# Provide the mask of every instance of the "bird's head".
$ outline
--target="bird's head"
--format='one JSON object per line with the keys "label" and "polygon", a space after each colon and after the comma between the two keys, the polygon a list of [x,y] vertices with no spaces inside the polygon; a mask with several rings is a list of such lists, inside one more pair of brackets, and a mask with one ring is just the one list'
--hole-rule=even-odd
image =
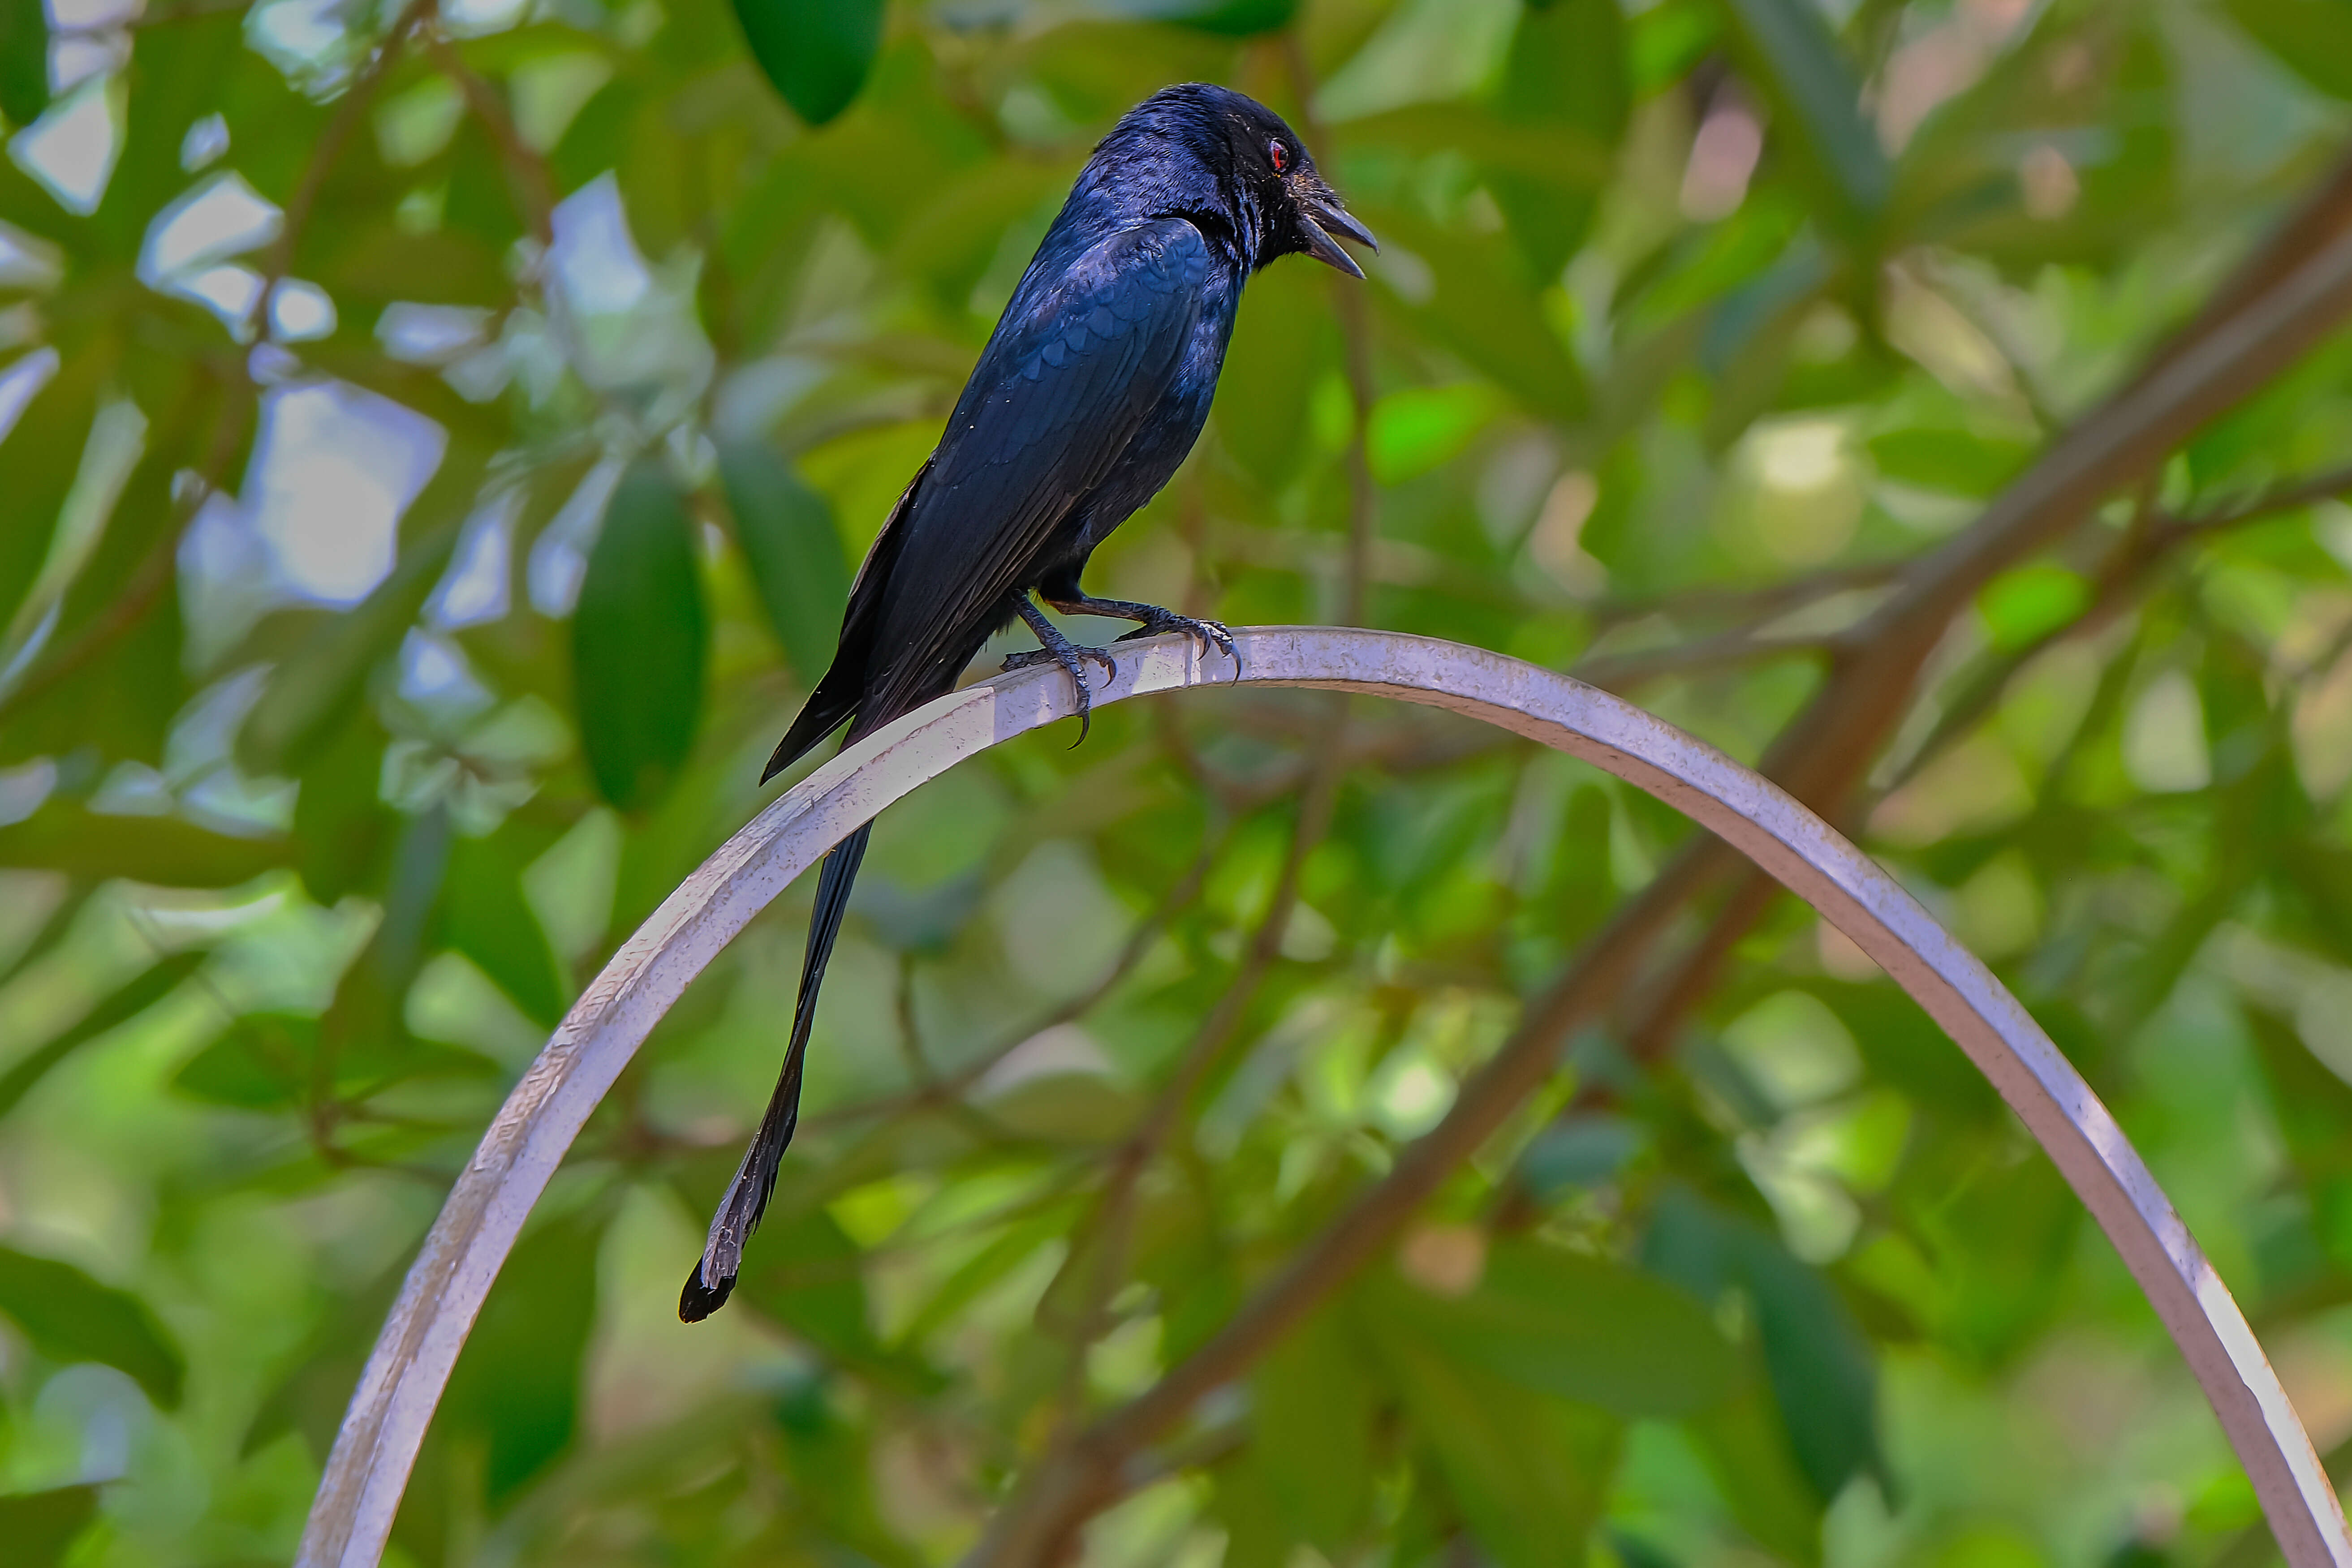
{"label": "bird's head", "polygon": [[1163,89],[1128,114],[1097,153],[1098,162],[1108,153],[1120,162],[1171,163],[1207,177],[1190,181],[1182,173],[1160,183],[1181,196],[1197,183],[1200,196],[1213,193],[1217,212],[1202,213],[1194,205],[1172,204],[1166,210],[1214,218],[1229,226],[1241,252],[1255,268],[1288,254],[1307,255],[1356,278],[1365,275],[1338,241],[1340,237],[1378,251],[1377,241],[1320,175],[1300,138],[1280,116],[1248,96],[1213,85],[1194,83]]}

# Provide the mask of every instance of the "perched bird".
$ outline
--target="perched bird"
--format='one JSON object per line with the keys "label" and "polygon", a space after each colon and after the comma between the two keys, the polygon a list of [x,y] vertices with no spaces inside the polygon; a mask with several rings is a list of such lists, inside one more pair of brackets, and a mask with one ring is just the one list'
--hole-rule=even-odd
{"label": "perched bird", "polygon": [[[764,783],[847,719],[849,744],[950,690],[987,638],[1021,618],[1043,645],[1004,664],[1057,664],[1076,685],[1085,736],[1088,658],[1116,673],[1108,652],[1074,645],[1031,601],[1033,591],[1058,611],[1139,622],[1129,638],[1177,630],[1234,653],[1226,629],[1148,604],[1089,597],[1079,580],[1093,548],[1165,485],[1197,440],[1210,409],[1245,279],[1284,255],[1307,255],[1359,279],[1364,275],[1333,235],[1378,249],[1372,235],[1349,214],[1287,123],[1246,95],[1192,83],[1160,90],[1130,111],[1097,147],[1022,278],[954,408],[940,443],[891,511],[852,586],[835,660],[766,765]],[[824,860],[809,928],[803,970],[779,1085],[715,1216],[705,1250],[681,1292],[680,1318],[698,1322],[726,1301],[796,1124],[805,1051],[818,994],[870,830],[860,827]]]}

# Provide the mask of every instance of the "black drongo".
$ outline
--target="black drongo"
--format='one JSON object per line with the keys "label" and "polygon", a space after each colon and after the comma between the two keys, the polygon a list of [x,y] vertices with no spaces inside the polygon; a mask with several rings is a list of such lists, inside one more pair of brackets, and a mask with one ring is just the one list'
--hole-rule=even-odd
{"label": "black drongo", "polygon": [[[1093,548],[1165,485],[1196,441],[1210,409],[1245,279],[1283,255],[1307,255],[1360,278],[1362,272],[1332,236],[1372,246],[1373,236],[1347,213],[1289,126],[1262,105],[1233,90],[1196,83],[1159,91],[1127,115],[1094,152],[1024,276],[954,408],[939,444],[892,509],[853,585],[835,660],[768,762],[763,783],[846,720],[851,743],[949,691],[988,637],[1020,617],[1044,645],[1006,665],[1053,661],[1070,674],[1085,717],[1087,658],[1113,668],[1107,652],[1074,646],[1030,600],[1033,591],[1058,611],[1139,622],[1130,637],[1177,630],[1233,653],[1226,630],[1152,605],[1088,597],[1079,580]],[[698,1322],[726,1301],[796,1123],[805,1050],[819,989],[869,833],[860,827],[824,859],[813,910],[802,979],[781,1079],[681,1294],[680,1317]]]}

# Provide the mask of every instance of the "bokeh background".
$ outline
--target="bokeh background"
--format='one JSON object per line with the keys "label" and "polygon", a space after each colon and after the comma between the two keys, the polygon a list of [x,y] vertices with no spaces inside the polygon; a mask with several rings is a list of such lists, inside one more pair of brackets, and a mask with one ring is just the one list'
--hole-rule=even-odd
{"label": "bokeh background", "polygon": [[[2254,1321],[2323,1450],[2352,1436],[2352,8],[2336,0],[68,0],[0,5],[0,1561],[15,1566],[284,1563],[362,1357],[454,1172],[548,1030],[622,937],[760,801],[759,764],[827,655],[851,569],[915,466],[1085,152],[1125,107],[1171,79],[1224,80],[1280,107],[1385,246],[1364,285],[1292,261],[1252,283],[1209,433],[1172,485],[1098,555],[1090,587],[1244,622],[1349,621],[1456,639],[1586,674],[1777,775],[1853,831],[2013,986],[2123,1120]],[[815,1032],[803,1127],[734,1305],[687,1329],[676,1290],[774,1074],[801,955],[806,890],[784,896],[686,997],[593,1123],[499,1283],[426,1446],[394,1537],[398,1564],[949,1563],[1070,1434],[1150,1388],[1340,1216],[1372,1215],[1389,1239],[1266,1354],[1235,1361],[1056,1531],[1104,1568],[2258,1568],[2275,1554],[2212,1418],[2112,1250],[1964,1059],[1845,941],[1707,854],[1675,814],[1581,766],[1439,714],[1292,693],[1133,703],[967,764],[883,817]],[[1496,1126],[1449,1120],[1482,1062],[1533,1051],[1558,1067]],[[1432,1129],[1476,1151],[1427,1197],[1382,1185]]]}

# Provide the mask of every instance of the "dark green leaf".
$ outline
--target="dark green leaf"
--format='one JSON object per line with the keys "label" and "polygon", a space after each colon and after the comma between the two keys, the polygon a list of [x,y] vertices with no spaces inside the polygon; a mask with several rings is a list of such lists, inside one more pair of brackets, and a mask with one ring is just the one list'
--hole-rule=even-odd
{"label": "dark green leaf", "polygon": [[373,967],[364,957],[338,991],[338,1009],[324,1020],[296,1015],[265,1014],[238,1019],[218,1040],[187,1062],[173,1079],[173,1088],[197,1099],[245,1110],[285,1110],[305,1103],[320,1090],[321,1035],[334,1039],[329,1089],[341,1097],[363,1098],[401,1082],[430,1078],[495,1078],[498,1067],[476,1052],[457,1046],[410,1038],[383,1017],[352,1018],[346,998],[362,990]]}
{"label": "dark green leaf", "polygon": [[1421,1440],[1433,1455],[1444,1481],[1474,1534],[1503,1568],[1580,1568],[1587,1560],[1587,1536],[1597,1520],[1622,1429],[1616,1418],[1542,1395],[1449,1354],[1379,1312],[1359,1314]]}
{"label": "dark green leaf", "polygon": [[48,102],[48,31],[44,0],[0,0],[0,116],[5,116],[11,128],[22,128],[37,119]]}
{"label": "dark green leaf", "polygon": [[753,56],[771,82],[803,121],[821,126],[837,117],[856,98],[866,80],[881,39],[886,9],[884,0],[732,0],[735,13]]}
{"label": "dark green leaf", "polygon": [[216,888],[236,885],[283,862],[287,846],[276,838],[240,838],[216,833],[178,818],[105,815],[88,811],[79,800],[54,799],[25,821],[0,829],[0,867],[67,870],[94,879],[122,877],[163,886]]}
{"label": "dark green leaf", "polygon": [[1633,1416],[1679,1416],[1717,1402],[1732,1390],[1738,1362],[1698,1299],[1656,1279],[1597,1260],[1532,1243],[1506,1240],[1492,1247],[1478,1286],[1459,1299],[1442,1299],[1390,1278],[1370,1287],[1381,1309],[1453,1357],[1528,1387]]}
{"label": "dark green leaf", "polygon": [[568,1007],[570,988],[544,931],[523,894],[519,866],[504,834],[493,839],[457,839],[451,846],[440,908],[441,940],[476,964],[534,1023],[551,1030]]}
{"label": "dark green leaf", "polygon": [[101,1284],[70,1264],[0,1247],[0,1311],[13,1319],[44,1356],[61,1362],[94,1361],[111,1365],[130,1375],[160,1406],[178,1406],[185,1370],[181,1353],[139,1296]]}
{"label": "dark green leaf", "polygon": [[1256,276],[1244,292],[1214,404],[1218,437],[1242,465],[1269,489],[1280,488],[1312,449],[1307,424],[1311,392],[1329,356],[1318,352],[1328,335],[1328,297],[1326,282],[1307,267],[1273,267]]}
{"label": "dark green leaf", "polygon": [[545,1222],[521,1239],[508,1260],[464,1347],[443,1401],[442,1419],[452,1429],[486,1438],[488,1453],[483,1485],[492,1504],[501,1502],[569,1445],[575,1428],[583,1358],[594,1314],[600,1230],[581,1216]]}
{"label": "dark green leaf", "polygon": [[[1601,148],[1613,148],[1624,133],[1632,101],[1622,18],[1616,0],[1558,0],[1523,13],[1507,63],[1496,109],[1505,120],[1522,126],[1560,126],[1580,132]],[[1566,181],[1521,168],[1490,169],[1488,183],[1536,277],[1552,279],[1582,244],[1598,204],[1597,193],[1570,168]]]}
{"label": "dark green leaf", "polygon": [[1357,1531],[1370,1506],[1378,1395],[1362,1347],[1354,1341],[1343,1319],[1325,1312],[1289,1333],[1265,1360],[1252,1384],[1253,1448],[1255,1465],[1290,1539],[1307,1541],[1336,1560]]}
{"label": "dark green leaf", "polygon": [[1860,80],[1811,0],[1721,0],[1742,44],[1751,72],[1776,110],[1776,124],[1790,127],[1830,199],[1830,211],[1847,228],[1862,227],[1885,206],[1893,180],[1874,130],[1862,114]]}
{"label": "dark green leaf", "polygon": [[131,1019],[173,990],[206,960],[205,952],[189,952],[168,956],[148,968],[91,1010],[81,1020],[16,1061],[0,1077],[0,1118],[5,1118],[46,1075],[77,1048]]}
{"label": "dark green leaf", "polygon": [[2224,0],[2229,15],[2282,63],[2312,86],[2338,99],[2352,99],[2352,6],[2342,0]]}
{"label": "dark green leaf", "polygon": [[691,749],[698,725],[708,638],[692,525],[677,486],[656,457],[635,463],[617,484],[587,563],[572,622],[574,697],[584,752],[599,789],[607,800],[627,810],[645,810],[659,799]]}
{"label": "dark green leaf", "polygon": [[0,1496],[0,1542],[6,1542],[6,1561],[12,1568],[46,1568],[64,1561],[68,1551],[98,1513],[99,1488],[90,1482],[39,1491]]}
{"label": "dark green leaf", "polygon": [[718,460],[737,537],[768,619],[802,683],[812,685],[831,664],[849,590],[850,572],[829,504],[802,480],[786,460],[764,441],[737,441],[720,444]]}
{"label": "dark green leaf", "polygon": [[1775,1237],[1734,1216],[1713,1209],[1687,1192],[1675,1189],[1662,1197],[1643,1243],[1643,1261],[1650,1269],[1710,1303],[1727,1287],[1743,1290],[1752,1307],[1770,1386],[1798,1465],[1822,1501],[1834,1498],[1853,1475],[1864,1469],[1885,1474],[1877,1448],[1874,1369],[1867,1342],[1836,1291],[1819,1273],[1789,1253]]}

